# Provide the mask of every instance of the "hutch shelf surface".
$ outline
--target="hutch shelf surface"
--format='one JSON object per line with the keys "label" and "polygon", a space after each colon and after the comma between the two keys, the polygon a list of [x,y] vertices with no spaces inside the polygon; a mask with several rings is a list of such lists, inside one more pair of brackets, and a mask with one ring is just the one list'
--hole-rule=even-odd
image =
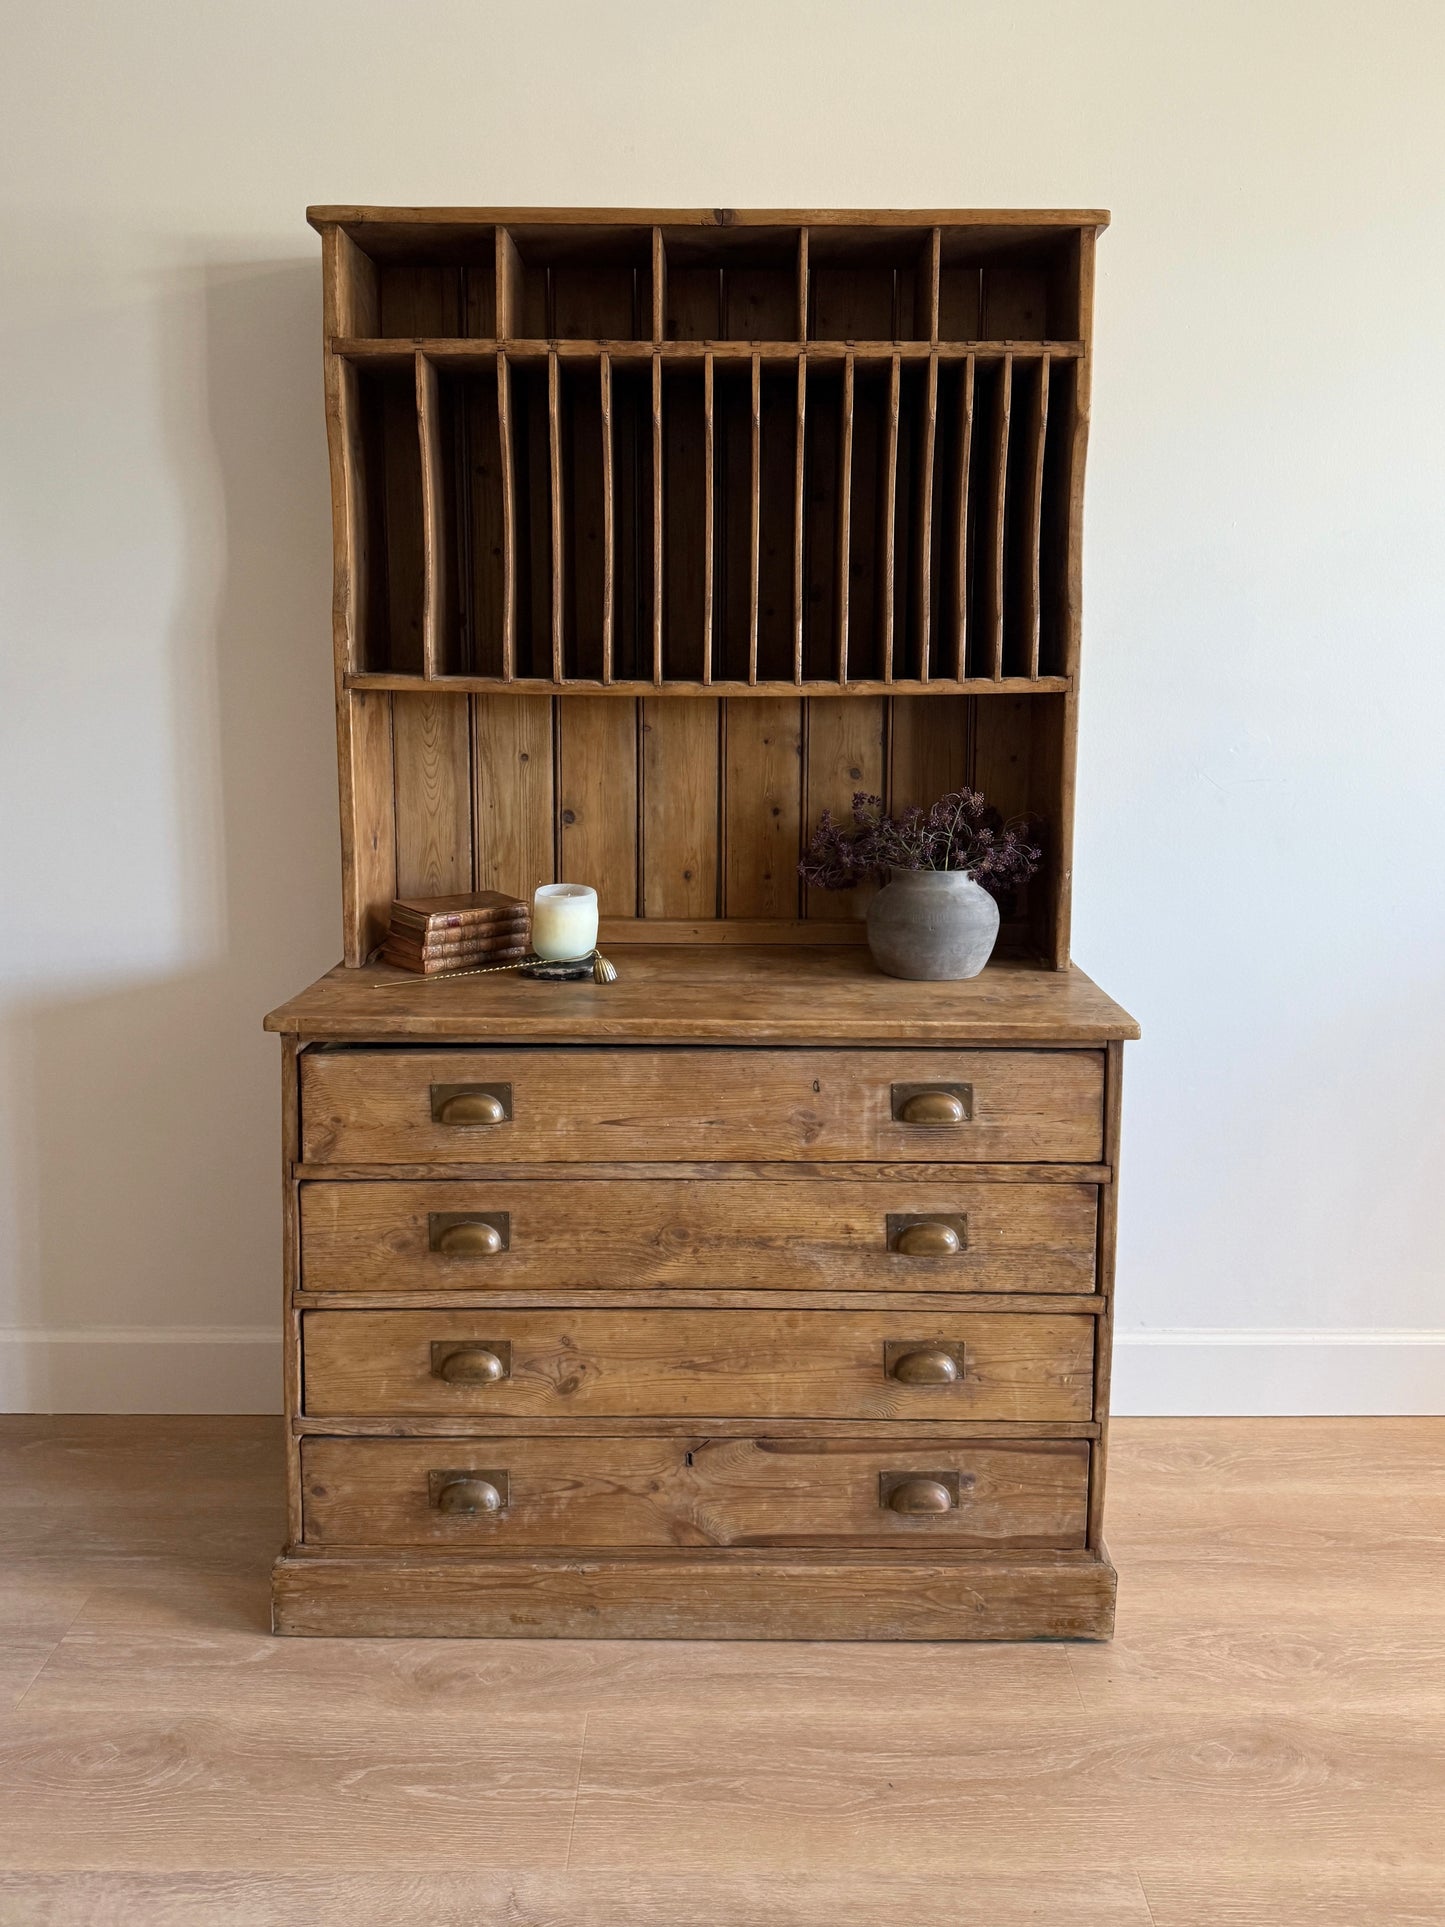
{"label": "hutch shelf surface", "polygon": [[[1134,1023],[1068,962],[1093,257],[1102,212],[372,209],[311,209],[324,249],[324,352],[335,537],[334,635],[343,853],[344,963],[266,1021],[284,1036],[289,1541],[274,1578],[282,1632],[898,1638],[1106,1636],[1115,1585],[1101,1535],[1122,1044]],[[1045,865],[1004,909],[998,960],[969,984],[911,984],[879,976],[862,946],[866,896],[806,890],[795,867],[811,823],[864,789],[899,809],[967,783],[1041,826]],[[372,962],[395,898],[565,879],[596,884],[619,983],[539,985],[509,975],[421,981]]]}

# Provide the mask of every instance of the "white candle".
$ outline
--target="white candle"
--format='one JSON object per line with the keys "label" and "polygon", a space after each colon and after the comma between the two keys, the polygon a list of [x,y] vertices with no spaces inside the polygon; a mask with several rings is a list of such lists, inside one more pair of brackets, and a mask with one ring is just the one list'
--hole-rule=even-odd
{"label": "white candle", "polygon": [[537,956],[552,961],[571,960],[589,955],[596,947],[598,928],[598,905],[596,891],[588,886],[565,883],[540,886],[535,893],[533,910],[532,945]]}

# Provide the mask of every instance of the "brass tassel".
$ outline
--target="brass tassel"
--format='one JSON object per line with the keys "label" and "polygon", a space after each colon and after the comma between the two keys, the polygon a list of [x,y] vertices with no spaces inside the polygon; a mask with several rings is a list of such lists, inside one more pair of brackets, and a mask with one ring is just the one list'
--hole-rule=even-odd
{"label": "brass tassel", "polygon": [[616,981],[618,974],[615,966],[597,950],[593,960],[593,973],[594,981],[599,984],[609,984]]}

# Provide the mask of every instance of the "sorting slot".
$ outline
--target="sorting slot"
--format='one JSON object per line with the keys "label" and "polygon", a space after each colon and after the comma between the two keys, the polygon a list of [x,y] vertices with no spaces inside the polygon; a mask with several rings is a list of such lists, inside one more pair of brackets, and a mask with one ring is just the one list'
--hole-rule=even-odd
{"label": "sorting slot", "polygon": [[551,680],[553,664],[553,526],[548,367],[545,363],[509,361],[512,492],[516,517],[514,670],[517,678]]}
{"label": "sorting slot", "polygon": [[386,338],[490,338],[496,333],[496,287],[494,231],[489,225],[459,230],[434,244],[425,255],[394,258],[383,254],[375,260],[379,335]]}
{"label": "sorting slot", "polygon": [[706,233],[691,229],[661,229],[665,263],[664,338],[671,341],[795,341],[801,338],[799,296],[801,238],[798,229],[723,229]]}
{"label": "sorting slot", "polygon": [[807,230],[807,339],[819,341],[860,342],[917,340],[927,342],[935,336],[933,231],[920,229],[818,227]]}
{"label": "sorting slot", "polygon": [[654,495],[650,368],[617,363],[611,367],[612,584],[612,679],[618,681],[649,680],[652,673],[652,621],[654,588],[653,499]]}
{"label": "sorting slot", "polygon": [[417,412],[415,363],[410,361],[402,366],[349,370],[346,377],[346,406],[351,419],[350,453],[363,542],[359,547],[355,658],[358,669],[422,675],[426,672],[423,634],[424,558],[422,464]]}
{"label": "sorting slot", "polygon": [[661,504],[663,581],[660,680],[703,681],[709,658],[708,599],[704,578],[704,552],[714,539],[707,508],[710,488],[709,437],[703,369],[700,358],[697,366],[665,366],[661,373]]}
{"label": "sorting slot", "polygon": [[515,266],[504,274],[503,316],[509,337],[539,340],[650,340],[652,331],[653,230],[648,227],[585,227],[542,225],[511,227],[505,231]]}
{"label": "sorting slot", "polygon": [[844,377],[839,369],[809,367],[803,372],[805,424],[803,437],[801,607],[801,671],[804,682],[826,682],[838,678],[838,559],[842,525],[840,480],[843,459]]}
{"label": "sorting slot", "polygon": [[[434,658],[438,675],[504,675],[506,527],[504,501],[505,480],[497,374],[493,365],[472,370],[431,369],[435,392],[435,471],[438,500],[431,521],[441,539],[441,553],[434,560]],[[423,416],[423,443],[430,441]]]}

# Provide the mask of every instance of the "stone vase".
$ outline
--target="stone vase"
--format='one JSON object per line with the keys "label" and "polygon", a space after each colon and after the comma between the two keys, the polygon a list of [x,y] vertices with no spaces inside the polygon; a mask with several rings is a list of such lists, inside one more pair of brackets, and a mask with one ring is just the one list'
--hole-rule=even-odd
{"label": "stone vase", "polygon": [[960,980],[979,975],[991,956],[999,930],[1000,915],[996,900],[964,873],[924,870],[896,872],[872,900],[867,911],[868,944],[874,961],[883,972],[902,978],[925,980]]}

